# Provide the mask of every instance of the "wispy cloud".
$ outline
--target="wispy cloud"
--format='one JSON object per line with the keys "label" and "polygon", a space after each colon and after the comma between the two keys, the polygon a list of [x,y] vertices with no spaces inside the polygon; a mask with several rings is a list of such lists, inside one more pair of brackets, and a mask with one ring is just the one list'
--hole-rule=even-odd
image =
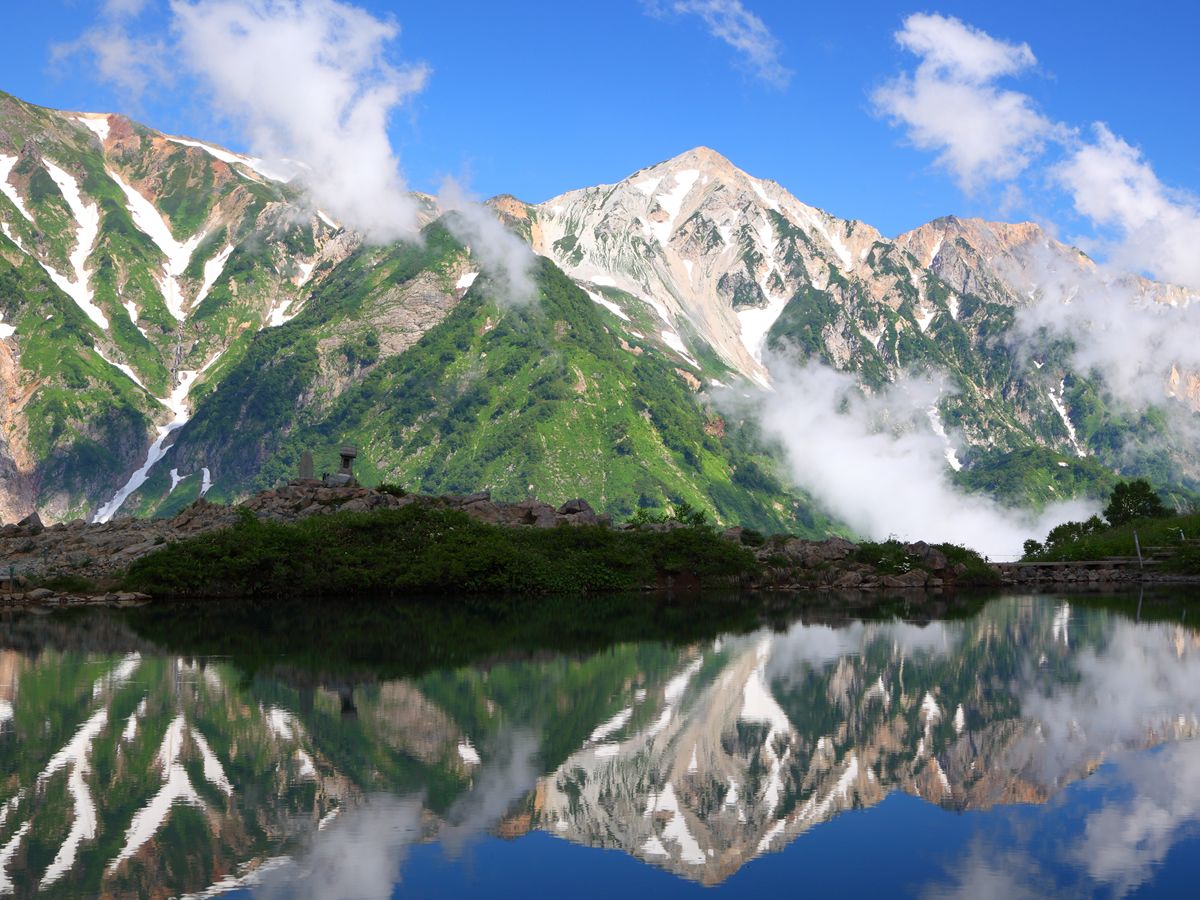
{"label": "wispy cloud", "polygon": [[[56,60],[81,53],[93,59],[98,74],[134,99],[164,84],[184,82],[208,96],[212,114],[242,134],[253,154],[270,160],[300,160],[301,179],[313,203],[376,242],[415,238],[419,232],[418,205],[408,190],[388,132],[391,116],[424,87],[430,71],[422,63],[398,63],[392,58],[399,27],[396,22],[339,0],[150,0],[106,0],[96,23],[75,41],[52,49]],[[168,14],[169,35],[154,32],[138,18],[151,10]]]}
{"label": "wispy cloud", "polygon": [[877,109],[903,129],[914,146],[936,153],[938,163],[948,169],[964,190],[971,191],[987,183],[1008,183],[1007,191],[1027,169],[1066,192],[1077,211],[1090,222],[1097,236],[1079,239],[1086,248],[1104,253],[1113,265],[1193,287],[1200,287],[1200,198],[1165,185],[1139,150],[1098,122],[1087,129],[1046,118],[1028,94],[998,87],[997,80],[1026,72],[1037,63],[1029,44],[1004,42],[957,19],[933,14],[909,15],[896,37],[898,44],[919,58],[915,71],[901,73],[872,94]]}
{"label": "wispy cloud", "polygon": [[168,55],[165,43],[159,38],[131,34],[130,21],[141,15],[151,0],[106,0],[100,5],[96,22],[71,41],[54,44],[51,48],[51,60],[57,67],[76,56],[89,57],[99,78],[115,86],[133,106],[138,106],[151,85],[168,86],[174,82],[174,73],[167,63]]}
{"label": "wispy cloud", "polygon": [[919,148],[937,152],[937,162],[950,171],[963,189],[971,192],[984,181],[1011,178],[1023,171],[1056,127],[1036,110],[1029,96],[995,86],[998,78],[1016,75],[1037,63],[1029,45],[1002,42],[953,18],[927,14],[910,15],[896,36],[897,43],[921,59],[914,73],[900,75],[875,91],[872,99],[880,111],[905,128],[912,143]]}
{"label": "wispy cloud", "polygon": [[644,6],[651,15],[675,14],[695,16],[702,20],[709,33],[735,50],[749,69],[761,80],[776,87],[786,87],[794,73],[781,63],[781,44],[760,17],[748,10],[740,0],[677,0],[667,3],[656,0],[646,0]]}
{"label": "wispy cloud", "polygon": [[492,279],[497,299],[518,305],[530,302],[537,296],[533,275],[534,256],[528,244],[505,226],[493,211],[468,195],[455,180],[447,178],[438,194],[438,205],[449,214],[445,220],[447,227],[470,251],[472,256]]}

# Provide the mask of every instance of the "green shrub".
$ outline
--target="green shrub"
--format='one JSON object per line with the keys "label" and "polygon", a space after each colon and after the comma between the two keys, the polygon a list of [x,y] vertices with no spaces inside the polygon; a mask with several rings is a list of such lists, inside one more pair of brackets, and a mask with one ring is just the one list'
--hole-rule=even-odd
{"label": "green shrub", "polygon": [[1113,490],[1109,502],[1104,511],[1104,516],[1112,526],[1118,526],[1140,518],[1161,518],[1171,515],[1147,479],[1138,479],[1133,481],[1118,483]]}
{"label": "green shrub", "polygon": [[286,525],[242,516],[234,527],[173,544],[132,564],[124,581],[128,587],[158,595],[219,596],[345,595],[376,594],[578,593],[638,589],[654,583],[660,575],[692,574],[702,579],[731,580],[757,572],[757,563],[750,552],[721,538],[712,528],[677,528],[669,532],[617,531],[600,527],[508,528],[483,524],[458,511],[436,510],[416,504],[400,509],[317,517]]}

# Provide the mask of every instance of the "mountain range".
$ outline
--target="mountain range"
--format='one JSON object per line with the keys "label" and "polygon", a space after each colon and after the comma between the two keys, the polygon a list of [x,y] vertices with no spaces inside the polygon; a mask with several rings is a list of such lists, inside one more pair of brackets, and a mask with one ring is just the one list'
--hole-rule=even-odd
{"label": "mountain range", "polygon": [[[893,239],[800,202],[777,183],[749,176],[713,150],[697,148],[611,184],[575,190],[536,205],[500,195],[487,206],[534,251],[535,302],[511,303],[434,197],[417,195],[424,225],[421,241],[375,245],[307,200],[303,165],[257,160],[196,139],[164,135],[122,116],[46,110],[0,92],[0,381],[8,401],[0,410],[0,519],[12,522],[36,510],[45,521],[173,512],[200,497],[231,501],[295,475],[302,451],[314,451],[318,471],[335,469],[341,444],[359,447],[359,478],[429,492],[491,491],[500,499],[581,497],[618,518],[684,501],[723,522],[814,536],[839,531],[839,519],[789,478],[770,437],[720,397],[723,391],[771,390],[781,368],[814,360],[852,374],[869,395],[914,371],[938,370],[948,385],[927,410],[927,426],[943,441],[947,470],[961,486],[1032,506],[1108,489],[1116,471],[1150,475],[1162,484],[1191,490],[1200,471],[1195,450],[1172,439],[1160,412],[1123,412],[1089,373],[1071,370],[1071,341],[1047,340],[1029,353],[1013,340],[1017,312],[1040,297],[1039,272],[1082,281],[1095,273],[1093,261],[1036,226],[944,217]],[[1153,302],[1186,303],[1187,290],[1130,276],[1126,286]],[[1165,387],[1164,402],[1195,406],[1200,392],[1186,373]]]}

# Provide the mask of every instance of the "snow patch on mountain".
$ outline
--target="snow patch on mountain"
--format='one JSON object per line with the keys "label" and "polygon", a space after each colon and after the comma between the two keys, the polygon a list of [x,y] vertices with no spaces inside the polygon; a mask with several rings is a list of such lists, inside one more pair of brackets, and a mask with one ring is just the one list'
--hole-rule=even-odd
{"label": "snow patch on mountain", "polygon": [[592,301],[605,308],[621,319],[627,322],[631,321],[620,306],[606,299],[600,292],[591,290],[585,287],[583,289]]}
{"label": "snow patch on mountain", "polygon": [[962,464],[957,455],[957,451],[950,440],[940,416],[940,412],[935,401],[927,410],[927,414],[932,430],[942,441],[945,446],[944,452],[947,462],[954,471],[962,470]]}
{"label": "snow patch on mountain", "polygon": [[649,226],[654,237],[664,248],[668,245],[684,201],[701,173],[696,169],[688,169],[675,173],[673,187],[668,191],[656,196],[657,204],[666,215],[666,220],[659,222],[652,222]]}
{"label": "snow patch on mountain", "polygon": [[140,379],[131,367],[126,364],[117,362],[106,355],[100,346],[96,346],[92,349],[102,360],[123,373],[140,388],[145,391],[149,392],[145,385]]}
{"label": "snow patch on mountain", "polygon": [[1078,458],[1085,458],[1088,454],[1080,443],[1074,426],[1071,420],[1064,400],[1065,388],[1065,379],[1061,381],[1056,392],[1053,388],[1047,392],[1051,403],[1066,429],[1069,440]]}
{"label": "snow patch on mountain", "polygon": [[[203,278],[201,287],[190,306],[193,310],[199,307],[207,296],[212,288],[220,277],[234,249],[234,245],[228,245],[215,256],[206,261],[203,268]],[[311,265],[308,270],[311,272]]]}
{"label": "snow patch on mountain", "polygon": [[762,355],[769,332],[789,302],[788,296],[780,296],[770,300],[767,306],[759,308],[751,307],[738,310],[737,317],[740,327],[741,340],[747,351],[755,361],[762,363]]}
{"label": "snow patch on mountain", "polygon": [[78,183],[74,177],[48,160],[43,160],[46,170],[59,188],[77,223],[76,245],[68,260],[75,276],[72,282],[42,262],[43,268],[58,287],[71,297],[96,325],[106,331],[109,327],[109,320],[94,302],[94,295],[90,285],[90,274],[86,268],[87,260],[94,246],[99,233],[100,219],[99,207],[95,204],[86,204],[82,198]]}
{"label": "snow patch on mountain", "polygon": [[18,161],[18,157],[0,154],[0,193],[10,200],[26,220],[33,224],[33,219],[25,205],[23,200],[17,192],[14,186],[9,183],[8,179],[13,169]]}
{"label": "snow patch on mountain", "polygon": [[[194,252],[206,235],[203,231],[184,242],[177,241],[163,216],[149,200],[127,183],[114,170],[108,170],[109,177],[121,188],[127,199],[127,207],[133,218],[135,225],[152,240],[165,256],[166,260],[158,283],[168,310],[176,320],[183,321],[185,317],[185,306],[179,279],[187,268]],[[224,260],[219,265],[224,266]]]}
{"label": "snow patch on mountain", "polygon": [[685,359],[696,368],[701,368],[695,360],[688,352],[687,349],[679,335],[671,331],[663,330],[660,336],[665,344]]}
{"label": "snow patch on mountain", "polygon": [[110,127],[107,115],[101,114],[90,114],[75,116],[75,120],[94,133],[102,143],[108,140],[110,132]]}
{"label": "snow patch on mountain", "polygon": [[165,456],[168,449],[167,441],[173,433],[184,425],[190,417],[187,398],[198,376],[219,358],[219,353],[200,372],[188,370],[177,373],[177,385],[166,398],[157,398],[158,402],[173,413],[172,419],[164,425],[158,427],[155,439],[150,446],[145,461],[107,503],[100,507],[93,517],[92,522],[108,522],[130,496],[148,480],[150,471]]}

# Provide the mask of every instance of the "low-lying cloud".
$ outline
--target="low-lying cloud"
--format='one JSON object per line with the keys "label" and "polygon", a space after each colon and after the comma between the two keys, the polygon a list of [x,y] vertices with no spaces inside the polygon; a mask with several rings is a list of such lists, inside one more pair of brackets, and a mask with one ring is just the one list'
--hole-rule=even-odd
{"label": "low-lying cloud", "polygon": [[1055,504],[1039,514],[1008,508],[984,496],[964,493],[951,482],[945,458],[946,446],[928,421],[928,407],[935,402],[942,385],[929,378],[906,378],[876,397],[864,396],[853,376],[816,363],[799,366],[777,356],[768,360],[775,389],[745,399],[732,390],[718,397],[718,403],[739,413],[753,413],[765,436],[781,445],[791,478],[856,531],[873,539],[899,538],[964,544],[996,559],[1020,555],[1025,539],[1043,536],[1051,527],[1069,519],[1085,518],[1096,510],[1084,501]]}

